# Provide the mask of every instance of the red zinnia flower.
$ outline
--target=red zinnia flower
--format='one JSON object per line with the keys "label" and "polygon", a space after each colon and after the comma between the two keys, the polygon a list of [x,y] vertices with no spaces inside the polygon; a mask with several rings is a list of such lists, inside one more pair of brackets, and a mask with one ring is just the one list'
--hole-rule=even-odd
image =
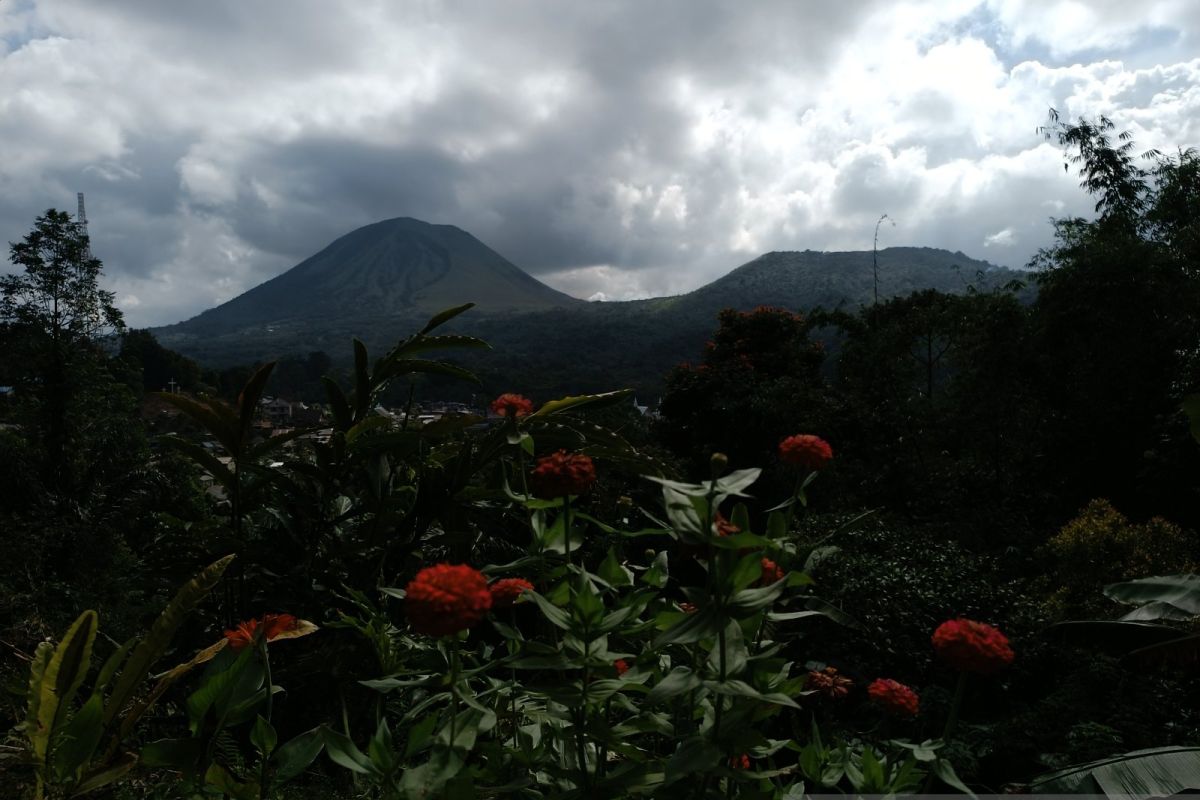
{"label": "red zinnia flower", "polygon": [[224,635],[232,649],[239,650],[251,643],[260,626],[264,629],[264,639],[268,642],[276,638],[281,634],[296,627],[299,621],[293,616],[289,614],[281,614],[269,613],[264,615],[259,619],[252,619],[239,623],[233,630],[226,630]]}
{"label": "red zinnia flower", "polygon": [[746,754],[742,754],[739,756],[735,756],[730,759],[730,767],[734,769],[750,769],[751,765],[750,757]]}
{"label": "red zinnia flower", "polygon": [[784,578],[786,574],[774,561],[764,557],[761,561],[761,566],[762,570],[759,585],[764,586],[772,584]]}
{"label": "red zinnia flower", "polygon": [[919,697],[911,688],[894,680],[881,678],[874,681],[868,686],[868,693],[871,699],[879,704],[888,712],[900,716],[916,716],[919,711]]}
{"label": "red zinnia flower", "polygon": [[628,664],[623,659],[619,659],[613,662],[613,665],[616,671],[617,676],[619,677],[625,674],[629,668]]}
{"label": "red zinnia flower", "polygon": [[492,608],[504,608],[511,607],[525,591],[533,591],[534,587],[530,582],[522,578],[508,578],[495,581],[488,587],[492,598]]}
{"label": "red zinnia flower", "polygon": [[521,395],[513,393],[504,393],[497,397],[490,405],[491,410],[498,415],[506,417],[519,418],[527,416],[533,411],[533,402]]}
{"label": "red zinnia flower", "polygon": [[582,454],[569,454],[562,449],[538,460],[530,478],[533,494],[544,499],[553,499],[585,493],[596,480],[595,468],[590,457]]}
{"label": "red zinnia flower", "polygon": [[995,628],[986,624],[962,618],[943,622],[935,631],[932,637],[933,646],[939,658],[949,665],[964,672],[987,674],[995,672],[1010,664],[1014,658],[1014,654],[1005,635]]}
{"label": "red zinnia flower", "polygon": [[785,463],[799,466],[810,471],[816,471],[822,469],[833,457],[832,450],[829,444],[824,440],[817,436],[809,434],[799,434],[784,439],[779,446],[779,457]]}
{"label": "red zinnia flower", "polygon": [[840,699],[848,694],[853,683],[850,679],[840,675],[836,667],[827,667],[822,670],[813,670],[808,673],[808,680],[806,686],[815,690],[819,693],[832,700]]}
{"label": "red zinnia flower", "polygon": [[480,621],[492,605],[493,600],[485,578],[479,571],[467,565],[452,565],[443,563],[421,570],[406,587],[405,612],[414,631],[431,636],[448,636],[471,627]]}

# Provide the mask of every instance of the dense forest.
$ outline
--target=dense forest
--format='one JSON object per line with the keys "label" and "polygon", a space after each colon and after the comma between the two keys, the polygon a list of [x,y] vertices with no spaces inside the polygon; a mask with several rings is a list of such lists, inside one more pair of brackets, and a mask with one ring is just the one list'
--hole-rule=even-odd
{"label": "dense forest", "polygon": [[[67,214],[48,210],[9,252],[16,272],[0,279],[0,712],[9,730],[0,747],[0,785],[8,796],[138,798],[802,797],[806,793],[1021,792],[1160,795],[1200,789],[1200,682],[1196,676],[1200,573],[1200,157],[1193,150],[1143,154],[1106,119],[1050,120],[1047,129],[1095,202],[1095,217],[1054,220],[1054,244],[1038,254],[1027,280],[951,294],[929,289],[851,309],[721,310],[698,357],[669,371],[658,414],[641,415],[622,385],[550,399],[518,381],[489,393],[490,414],[384,414],[380,402],[410,411],[451,385],[495,387],[506,371],[488,364],[485,337],[449,332],[472,311],[453,307],[386,349],[355,342],[344,369],[323,352],[224,371],[206,370],[125,324],[85,238]],[[275,394],[303,398],[323,415],[313,424],[272,424],[262,400]]]}

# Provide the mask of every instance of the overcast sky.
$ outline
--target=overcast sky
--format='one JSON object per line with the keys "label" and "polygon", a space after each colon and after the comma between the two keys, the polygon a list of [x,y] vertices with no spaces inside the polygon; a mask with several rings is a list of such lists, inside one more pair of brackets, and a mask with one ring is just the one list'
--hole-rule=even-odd
{"label": "overcast sky", "polygon": [[869,249],[876,220],[886,212],[897,224],[880,230],[880,244],[942,247],[1018,267],[1050,239],[1049,217],[1090,213],[1091,204],[1064,170],[1060,150],[1035,134],[1051,106],[1069,116],[1106,114],[1135,134],[1139,149],[1200,145],[1200,3],[1193,0],[1061,0],[679,2],[385,2],[86,0],[0,0],[0,241],[18,241],[47,207],[74,210],[76,191],[85,191],[93,245],[131,325],[163,324],[191,316],[280,273],[357,226],[400,215],[458,225],[555,288],[583,297],[622,299],[688,291],[767,251]]}

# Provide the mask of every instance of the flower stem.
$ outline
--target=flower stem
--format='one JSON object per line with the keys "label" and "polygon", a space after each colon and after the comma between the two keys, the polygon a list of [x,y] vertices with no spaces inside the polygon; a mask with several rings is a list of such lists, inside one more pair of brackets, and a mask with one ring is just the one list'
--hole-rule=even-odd
{"label": "flower stem", "polygon": [[450,743],[450,748],[453,749],[457,731],[456,727],[459,710],[459,687],[460,665],[458,648],[459,644],[457,635],[451,637],[449,642],[450,660],[450,677],[451,681],[450,688],[451,696]]}
{"label": "flower stem", "polygon": [[954,734],[965,695],[968,678],[968,673],[964,671],[960,671],[951,707],[942,736],[943,740],[948,740]]}

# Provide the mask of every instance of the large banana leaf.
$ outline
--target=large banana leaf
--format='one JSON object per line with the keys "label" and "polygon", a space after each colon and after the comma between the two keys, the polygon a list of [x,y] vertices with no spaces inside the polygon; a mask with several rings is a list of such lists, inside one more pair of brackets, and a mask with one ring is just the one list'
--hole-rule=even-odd
{"label": "large banana leaf", "polygon": [[[182,587],[153,624],[147,634],[132,651],[117,680],[104,710],[103,723],[106,730],[110,730],[118,715],[124,710],[138,688],[149,673],[151,667],[166,650],[171,640],[187,614],[213,589],[235,556],[229,555],[208,566]],[[128,730],[137,716],[130,714],[123,721],[123,730]],[[114,752],[120,736],[110,746],[110,752]]]}
{"label": "large banana leaf", "polygon": [[1136,751],[1085,764],[1070,767],[1038,777],[1029,786],[1032,794],[1102,794],[1111,798],[1148,797],[1164,797],[1191,790],[1200,790],[1200,747],[1167,747]]}
{"label": "large banana leaf", "polygon": [[1106,596],[1119,602],[1135,605],[1142,605],[1154,602],[1166,603],[1192,615],[1200,615],[1200,575],[1192,574],[1178,574],[1153,577],[1109,585],[1103,590]]}
{"label": "large banana leaf", "polygon": [[[31,676],[38,678],[36,687],[31,680],[31,693],[37,692],[36,704],[31,698],[30,708],[33,712],[28,733],[36,765],[40,767],[45,764],[51,740],[57,728],[61,727],[73,700],[89,669],[91,652],[98,626],[98,618],[95,611],[89,610],[82,613],[68,630],[48,660],[40,663],[41,659],[35,658]],[[43,651],[38,654],[44,659]]]}
{"label": "large banana leaf", "polygon": [[1083,620],[1057,623],[1046,628],[1045,635],[1052,640],[1080,646],[1097,648],[1113,654],[1122,655],[1148,647],[1163,644],[1179,638],[1182,634],[1180,630],[1159,624],[1113,620]]}

